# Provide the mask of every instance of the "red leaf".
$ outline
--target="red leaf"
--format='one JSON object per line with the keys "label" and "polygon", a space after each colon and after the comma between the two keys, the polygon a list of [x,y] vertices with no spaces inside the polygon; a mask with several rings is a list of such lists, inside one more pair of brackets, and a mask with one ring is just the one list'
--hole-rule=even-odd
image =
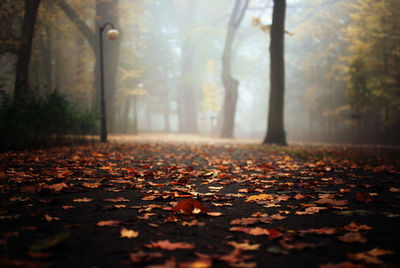
{"label": "red leaf", "polygon": [[270,240],[274,239],[280,236],[281,234],[282,233],[277,230],[272,228],[269,228],[267,229],[269,233],[268,238]]}
{"label": "red leaf", "polygon": [[186,199],[179,202],[173,207],[173,211],[181,213],[185,215],[189,215],[202,213],[206,213],[209,211],[200,201],[193,199]]}

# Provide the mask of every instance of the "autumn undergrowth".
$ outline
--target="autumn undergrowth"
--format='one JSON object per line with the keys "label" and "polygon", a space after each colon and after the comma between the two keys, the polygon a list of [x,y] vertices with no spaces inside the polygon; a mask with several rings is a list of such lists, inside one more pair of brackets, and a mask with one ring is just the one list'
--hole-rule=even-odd
{"label": "autumn undergrowth", "polygon": [[87,111],[83,111],[68,101],[64,95],[55,91],[42,97],[30,99],[23,104],[18,106],[11,102],[9,97],[5,96],[2,97],[2,104],[0,108],[0,150],[35,148],[45,146],[52,146],[76,142],[83,142],[86,135],[93,133],[98,129],[97,121],[94,115]]}

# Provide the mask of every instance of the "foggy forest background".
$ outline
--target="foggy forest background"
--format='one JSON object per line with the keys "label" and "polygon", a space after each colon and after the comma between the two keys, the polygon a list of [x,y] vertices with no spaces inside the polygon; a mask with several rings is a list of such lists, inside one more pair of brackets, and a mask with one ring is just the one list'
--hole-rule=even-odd
{"label": "foggy forest background", "polygon": [[[25,131],[38,138],[49,125],[63,133],[76,132],[87,134],[98,134],[99,123],[98,60],[98,28],[106,22],[113,22],[122,34],[117,41],[104,40],[105,72],[108,131],[117,134],[132,134],[153,132],[180,133],[194,133],[220,138],[224,89],[221,77],[223,53],[229,20],[235,0],[90,0],[86,1],[68,0],[41,0],[34,34],[29,77],[30,85],[28,106],[18,107],[9,104],[13,99],[17,57],[25,3],[20,0],[2,0],[0,4],[0,66],[1,114],[0,125],[3,135],[14,136]],[[288,141],[393,144],[400,144],[400,4],[399,0],[288,0],[287,4],[285,44],[285,130]],[[236,35],[232,47],[232,76],[239,81],[238,96],[234,128],[234,138],[263,138],[266,132],[269,95],[269,48],[273,1],[251,0]],[[69,117],[58,117],[61,105]],[[34,121],[41,116],[51,117],[46,120]],[[22,125],[22,117],[33,126]]]}

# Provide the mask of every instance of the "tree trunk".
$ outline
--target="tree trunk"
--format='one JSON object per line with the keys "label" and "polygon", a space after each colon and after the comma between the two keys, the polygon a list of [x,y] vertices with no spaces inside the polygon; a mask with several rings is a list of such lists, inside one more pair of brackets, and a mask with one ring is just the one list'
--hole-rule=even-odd
{"label": "tree trunk", "polygon": [[270,60],[270,92],[269,109],[267,130],[267,134],[264,140],[264,143],[286,145],[286,137],[284,129],[284,96],[285,82],[284,75],[285,77],[284,64],[284,28],[285,20],[286,0],[274,0],[273,19],[271,29]]}
{"label": "tree trunk", "polygon": [[[178,96],[178,109],[179,131],[185,133],[197,133],[198,131],[197,101],[195,89],[193,81],[193,56],[195,52],[195,46],[192,40],[189,38],[187,33],[183,33],[184,36],[182,42],[181,49],[182,47],[181,66],[181,81]],[[185,18],[184,27],[190,30],[192,26],[195,15],[194,11],[196,10],[195,1],[189,0],[187,2],[187,10]]]}
{"label": "tree trunk", "polygon": [[237,30],[242,20],[248,5],[248,0],[244,2],[240,0],[236,0],[230,19],[228,26],[228,29],[222,61],[222,78],[225,91],[225,95],[224,100],[222,114],[222,125],[221,138],[233,138],[234,134],[234,127],[236,107],[238,95],[238,89],[239,81],[233,78],[231,74],[231,56],[232,44]]}
{"label": "tree trunk", "polygon": [[40,0],[25,0],[25,12],[22,26],[20,47],[18,52],[18,56],[16,68],[16,76],[14,92],[14,103],[17,105],[21,104],[26,101],[29,97],[29,65],[31,57],[31,51],[34,32]]}
{"label": "tree trunk", "polygon": [[43,65],[46,83],[45,87],[48,94],[54,90],[53,88],[52,77],[53,77],[52,72],[52,65],[51,60],[52,62],[51,45],[51,37],[49,28],[45,25],[46,33],[46,40],[42,35],[40,39],[41,43],[41,47],[43,55],[42,60],[43,58]]}

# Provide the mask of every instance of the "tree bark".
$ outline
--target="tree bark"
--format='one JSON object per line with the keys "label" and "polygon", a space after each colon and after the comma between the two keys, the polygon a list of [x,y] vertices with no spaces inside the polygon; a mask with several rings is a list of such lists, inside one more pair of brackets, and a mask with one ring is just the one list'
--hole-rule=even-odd
{"label": "tree bark", "polygon": [[269,110],[267,128],[267,133],[263,143],[286,145],[286,137],[284,129],[284,94],[285,86],[284,55],[284,30],[286,6],[286,0],[274,0],[273,19],[271,28],[270,61],[270,91]]}
{"label": "tree bark", "polygon": [[249,0],[244,1],[240,0],[236,0],[230,19],[228,26],[228,30],[225,43],[225,46],[222,59],[222,78],[225,91],[225,95],[224,100],[222,114],[222,123],[221,138],[233,138],[234,134],[234,127],[236,107],[238,95],[238,89],[239,81],[233,78],[231,72],[231,64],[232,44],[234,40],[235,34],[243,18],[248,5]]}
{"label": "tree bark", "polygon": [[29,65],[31,57],[31,51],[35,26],[37,17],[38,9],[40,4],[40,0],[25,0],[25,12],[22,26],[20,46],[18,53],[17,59],[16,72],[16,76],[14,92],[14,104],[19,105],[25,102],[29,97]]}

